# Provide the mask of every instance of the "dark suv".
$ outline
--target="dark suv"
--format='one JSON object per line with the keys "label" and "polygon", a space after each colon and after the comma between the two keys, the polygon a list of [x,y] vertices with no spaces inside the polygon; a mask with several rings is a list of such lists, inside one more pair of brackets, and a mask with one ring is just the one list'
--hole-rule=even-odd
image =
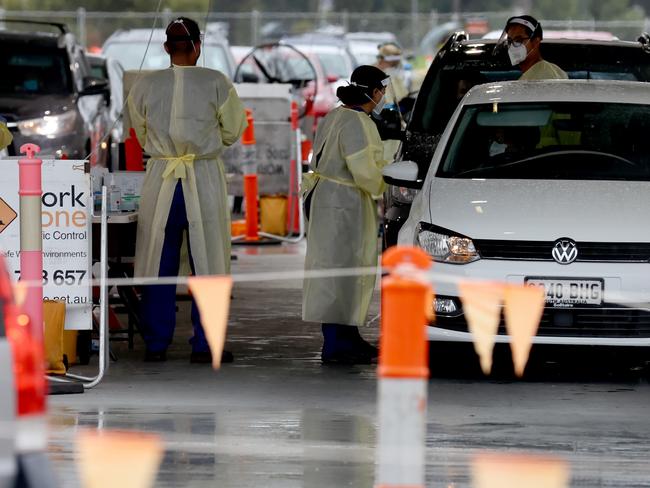
{"label": "dark suv", "polygon": [[[92,77],[91,70],[82,48],[62,24],[4,20],[5,30],[0,29],[0,113],[7,121],[14,138],[13,143],[7,150],[10,156],[17,154],[20,147],[27,142],[38,144],[42,150],[42,154],[81,160],[97,148],[92,161],[104,164],[107,152],[101,141],[106,132],[106,117],[104,113],[107,109],[108,88],[105,81]],[[24,30],[25,25],[31,30]],[[46,32],[53,29],[57,32]]]}
{"label": "dark suv", "polygon": [[[496,40],[469,40],[463,31],[451,36],[439,52],[431,65],[421,88],[410,119],[404,141],[398,154],[398,160],[408,160],[416,162],[419,168],[418,180],[420,186],[425,177],[439,138],[464,94],[474,85],[492,82],[518,79],[521,73],[516,67],[512,67],[504,49],[496,49]],[[568,73],[569,78],[582,79],[650,81],[650,44],[648,36],[644,35],[637,42],[603,41],[544,40],[541,45],[544,59],[557,64]],[[384,247],[396,245],[399,231],[408,216],[413,199],[417,191],[418,183],[412,188],[389,186],[385,196]]]}

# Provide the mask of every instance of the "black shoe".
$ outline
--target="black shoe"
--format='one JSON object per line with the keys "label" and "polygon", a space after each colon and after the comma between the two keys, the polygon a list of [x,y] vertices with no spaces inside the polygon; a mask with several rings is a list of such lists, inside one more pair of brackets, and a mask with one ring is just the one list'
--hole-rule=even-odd
{"label": "black shoe", "polygon": [[336,351],[332,353],[322,352],[321,357],[321,361],[323,364],[340,365],[369,365],[373,363],[373,359],[370,355],[358,350],[351,350],[349,351]]}
{"label": "black shoe", "polygon": [[144,358],[144,362],[164,362],[167,360],[166,351],[157,351],[157,352],[146,350]]}
{"label": "black shoe", "polygon": [[323,324],[322,328],[324,340],[321,356],[321,359],[324,364],[344,364],[348,365],[357,364],[372,364],[373,360],[377,358],[378,354],[377,349],[365,341],[360,335],[357,327],[337,324]]}
{"label": "black shoe", "polygon": [[[205,352],[192,352],[190,358],[190,363],[197,364],[212,364],[212,356],[211,352],[207,351]],[[221,363],[232,363],[234,360],[234,356],[230,351],[224,350],[222,353]]]}
{"label": "black shoe", "polygon": [[354,349],[368,355],[373,359],[377,359],[379,354],[377,347],[372,345],[365,340],[360,334],[358,327],[346,327],[344,330],[346,340],[350,341],[353,345]]}

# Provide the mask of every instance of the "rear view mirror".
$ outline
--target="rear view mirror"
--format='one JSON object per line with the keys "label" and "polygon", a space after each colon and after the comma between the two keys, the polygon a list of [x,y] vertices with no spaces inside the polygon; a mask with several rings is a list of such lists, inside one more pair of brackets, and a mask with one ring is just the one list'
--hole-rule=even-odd
{"label": "rear view mirror", "polygon": [[422,180],[418,178],[419,168],[416,162],[410,161],[401,161],[399,162],[395,162],[383,168],[383,175],[384,181],[388,184],[396,186],[414,189],[421,189],[423,184]]}

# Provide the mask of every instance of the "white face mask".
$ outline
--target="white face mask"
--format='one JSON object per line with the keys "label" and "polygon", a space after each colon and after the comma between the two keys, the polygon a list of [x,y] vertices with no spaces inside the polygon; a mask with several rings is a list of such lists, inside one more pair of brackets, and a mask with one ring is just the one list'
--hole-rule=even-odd
{"label": "white face mask", "polygon": [[375,102],[375,106],[372,112],[376,114],[376,115],[380,115],[385,106],[385,95],[382,95],[381,100],[380,98],[379,102]]}
{"label": "white face mask", "polygon": [[366,97],[376,105],[373,109],[373,113],[378,116],[380,115],[383,110],[385,106],[385,95],[384,93],[379,101],[380,102],[375,102],[369,95],[365,94]]}
{"label": "white face mask", "polygon": [[508,48],[508,54],[512,65],[516,66],[520,64],[525,61],[529,54],[526,45],[522,43],[517,45],[510,45]]}

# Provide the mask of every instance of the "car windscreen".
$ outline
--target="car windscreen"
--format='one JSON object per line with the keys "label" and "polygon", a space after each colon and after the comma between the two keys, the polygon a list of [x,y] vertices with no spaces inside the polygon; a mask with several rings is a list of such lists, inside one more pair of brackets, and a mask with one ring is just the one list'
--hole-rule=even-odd
{"label": "car windscreen", "polygon": [[6,42],[2,42],[0,48],[0,95],[5,96],[58,95],[72,94],[72,82],[67,53],[64,49],[51,48]]}
{"label": "car windscreen", "polygon": [[650,181],[650,105],[611,103],[558,102],[554,103],[498,103],[467,106],[459,118],[436,176],[446,178],[599,180]]}
{"label": "car windscreen", "polygon": [[[163,45],[151,42],[147,51],[147,42],[115,42],[105,46],[103,52],[106,57],[110,57],[118,60],[125,70],[138,70],[142,64],[142,70],[150,70],[165,69],[170,66],[170,57],[165,51]],[[218,70],[230,77],[232,76],[231,70],[226,53],[221,45],[203,43],[202,48],[202,53],[197,63],[197,66],[209,68]]]}

